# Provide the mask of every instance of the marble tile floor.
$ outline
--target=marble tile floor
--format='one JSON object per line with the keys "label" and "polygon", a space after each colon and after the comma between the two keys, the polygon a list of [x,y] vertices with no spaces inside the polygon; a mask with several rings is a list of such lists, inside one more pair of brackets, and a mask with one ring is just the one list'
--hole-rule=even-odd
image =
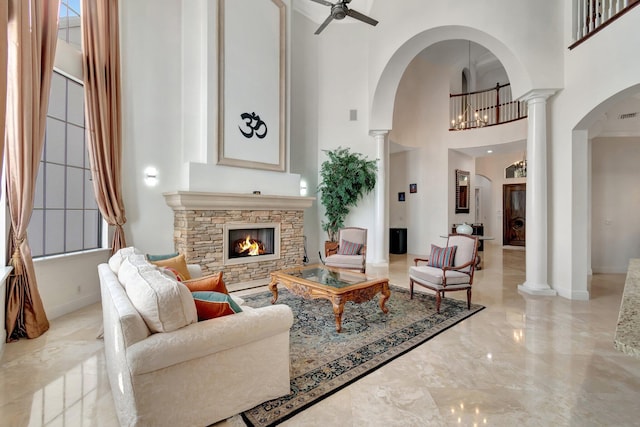
{"label": "marble tile floor", "polygon": [[[503,249],[497,245],[486,245],[484,270],[476,272],[473,301],[485,305],[486,309],[283,423],[284,426],[640,426],[640,359],[620,353],[612,347],[625,278],[624,274],[594,275],[590,282],[591,301],[572,301],[557,297],[532,297],[518,293],[516,286],[524,281],[525,251]],[[118,426],[104,366],[102,342],[94,337],[101,324],[100,304],[96,304],[52,321],[50,330],[40,338],[7,344],[0,366],[0,426]],[[391,255],[389,273],[392,284],[408,287],[408,269],[414,255]],[[236,417],[219,423],[215,427],[242,426],[242,419]],[[451,297],[463,299],[464,293],[452,293]]]}

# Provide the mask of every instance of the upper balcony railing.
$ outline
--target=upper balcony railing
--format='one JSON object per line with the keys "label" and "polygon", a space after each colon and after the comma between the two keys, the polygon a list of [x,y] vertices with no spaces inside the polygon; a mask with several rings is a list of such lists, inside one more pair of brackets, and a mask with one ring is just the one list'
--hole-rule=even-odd
{"label": "upper balcony railing", "polygon": [[640,0],[573,0],[574,4],[573,9],[573,29],[574,41],[568,49],[572,49],[592,35],[599,31],[624,14],[634,6],[640,4]]}
{"label": "upper balcony railing", "polygon": [[510,122],[528,117],[527,103],[523,101],[513,101],[512,98],[510,84],[501,85],[497,84],[495,88],[489,90],[479,91],[461,94],[450,94],[450,116],[451,118],[449,130],[463,130],[496,125]]}

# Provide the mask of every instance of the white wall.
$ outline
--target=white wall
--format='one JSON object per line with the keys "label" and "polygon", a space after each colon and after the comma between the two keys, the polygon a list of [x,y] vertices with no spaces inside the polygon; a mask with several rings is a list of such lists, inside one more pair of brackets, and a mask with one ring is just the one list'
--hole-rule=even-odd
{"label": "white wall", "polygon": [[[549,182],[549,282],[563,297],[572,298],[588,296],[587,279],[589,272],[589,221],[588,214],[590,204],[588,190],[588,133],[590,128],[619,96],[627,96],[640,91],[640,56],[629,54],[638,41],[637,29],[640,25],[640,8],[636,7],[572,50],[564,49],[565,84],[563,90],[549,100],[549,135],[548,150]],[[572,22],[570,12],[571,2],[566,2],[564,22],[564,46],[570,46],[573,37],[571,33]],[[565,254],[571,254],[570,260]]]}
{"label": "white wall", "polygon": [[[124,226],[128,245],[135,245],[145,252],[165,252],[173,250],[173,212],[165,203],[162,193],[176,190],[181,176],[182,152],[182,107],[181,4],[180,0],[138,0],[121,2],[120,8],[123,110],[123,195],[127,222]],[[143,171],[149,165],[158,169],[158,184],[154,187],[147,187],[143,181]]]}
{"label": "white wall", "polygon": [[319,67],[318,46],[319,38],[313,34],[318,26],[300,13],[292,13],[292,32],[296,35],[291,42],[291,142],[290,146],[291,162],[291,172],[299,174],[302,182],[306,182],[307,190],[306,196],[316,197],[316,201],[304,212],[304,233],[306,237],[306,247],[310,263],[319,263],[318,253],[325,239],[324,234],[320,227],[319,196],[317,192],[319,159],[318,142],[318,127]]}
{"label": "white wall", "polygon": [[[389,169],[389,224],[390,228],[406,228],[408,219],[407,216],[410,198],[414,196],[409,191],[409,185],[411,184],[410,171],[408,167],[408,160],[411,155],[411,151],[403,151],[390,154]],[[405,196],[405,201],[398,201],[398,195],[402,191]]]}
{"label": "white wall", "polygon": [[494,210],[493,199],[493,182],[482,175],[479,175],[477,169],[477,162],[476,164],[476,173],[473,186],[474,188],[474,195],[471,197],[475,197],[475,191],[479,191],[479,196],[475,207],[476,211],[479,211],[479,215],[474,215],[474,223],[482,223],[484,226],[484,236],[495,237],[495,233],[493,223],[493,218],[499,214]]}
{"label": "white wall", "polygon": [[35,260],[34,265],[39,290],[48,319],[53,319],[99,301],[100,301],[100,288],[97,268],[98,264],[106,262],[111,254],[109,249],[89,251],[84,253],[49,257]]}
{"label": "white wall", "polygon": [[591,265],[594,273],[627,273],[629,258],[640,258],[640,216],[637,211],[640,204],[640,169],[637,164],[640,157],[640,136],[629,138],[595,138],[592,143],[592,194],[591,202],[592,216],[592,252]]}

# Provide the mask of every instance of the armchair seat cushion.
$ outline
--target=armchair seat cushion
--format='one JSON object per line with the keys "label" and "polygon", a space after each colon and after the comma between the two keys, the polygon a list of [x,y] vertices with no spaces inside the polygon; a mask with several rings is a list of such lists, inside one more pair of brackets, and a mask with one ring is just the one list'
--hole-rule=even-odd
{"label": "armchair seat cushion", "polygon": [[363,265],[363,257],[360,255],[343,255],[335,254],[327,257],[326,260],[326,264],[332,267],[343,268],[355,268],[360,269]]}
{"label": "armchair seat cushion", "polygon": [[[443,287],[443,270],[439,268],[427,266],[411,266],[409,272],[410,277],[419,282],[436,287],[439,286]],[[446,272],[447,284],[447,289],[455,289],[454,285],[465,285],[457,287],[461,289],[472,286],[469,283],[469,275],[457,271],[449,270]]]}

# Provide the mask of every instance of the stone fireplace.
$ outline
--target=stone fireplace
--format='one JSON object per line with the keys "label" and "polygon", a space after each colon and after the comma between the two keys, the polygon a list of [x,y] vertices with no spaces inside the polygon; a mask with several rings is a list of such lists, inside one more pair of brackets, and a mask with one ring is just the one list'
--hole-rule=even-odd
{"label": "stone fireplace", "polygon": [[[178,191],[163,194],[167,204],[174,210],[174,242],[176,250],[185,254],[187,262],[200,264],[205,275],[223,271],[225,282],[230,284],[268,279],[271,271],[302,265],[304,254],[304,238],[303,234],[304,210],[312,205],[314,197],[278,196],[247,194],[213,193]],[[234,245],[253,246],[252,254]]]}

